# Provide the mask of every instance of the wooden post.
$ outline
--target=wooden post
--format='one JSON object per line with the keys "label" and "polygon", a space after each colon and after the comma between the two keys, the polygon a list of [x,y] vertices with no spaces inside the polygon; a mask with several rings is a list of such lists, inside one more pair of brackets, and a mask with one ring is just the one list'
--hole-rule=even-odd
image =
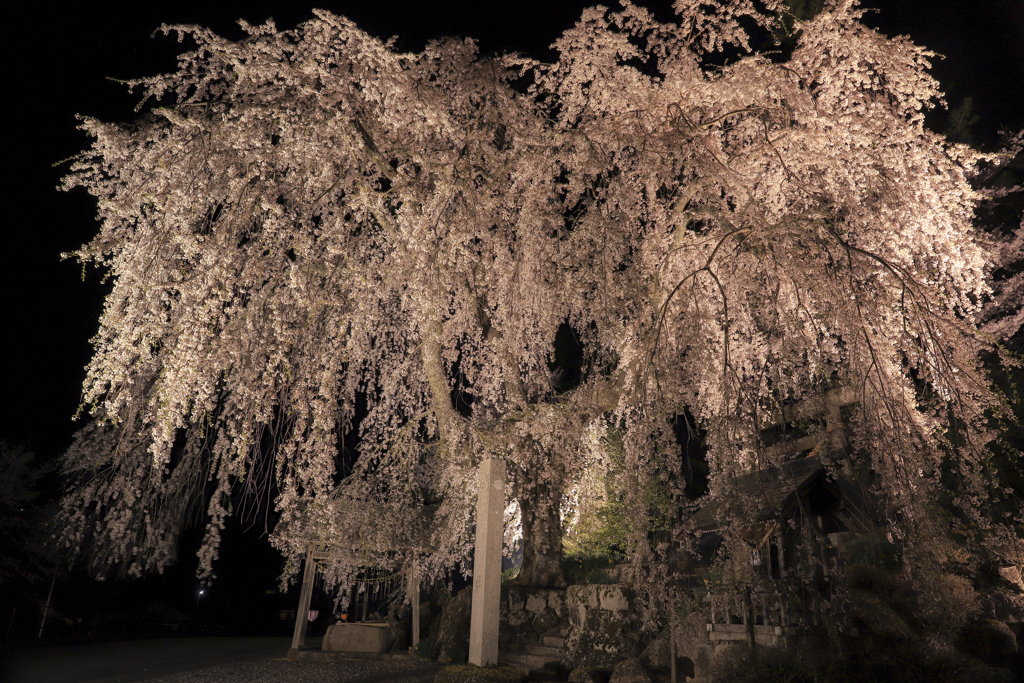
{"label": "wooden post", "polygon": [[316,563],[314,559],[315,544],[310,544],[307,553],[305,567],[300,592],[300,596],[293,636],[292,646],[288,654],[289,658],[297,658],[300,650],[304,646],[308,623],[308,616],[311,603],[312,591],[314,585],[316,573]]}
{"label": "wooden post", "polygon": [[420,585],[418,573],[417,561],[415,557],[411,560],[410,575],[410,596],[412,603],[412,649],[418,645],[420,633]]}
{"label": "wooden post", "polygon": [[52,594],[56,578],[56,571],[55,571],[48,594],[37,638],[41,639],[43,635],[45,625],[49,611]]}
{"label": "wooden post", "polygon": [[480,666],[492,666],[498,663],[498,637],[500,613],[500,596],[505,480],[506,470],[504,460],[489,458],[482,462],[479,469],[479,483],[477,507],[469,651],[468,663]]}
{"label": "wooden post", "polygon": [[8,640],[15,616],[17,607],[16,604],[12,610],[12,611],[5,637],[5,642]]}
{"label": "wooden post", "polygon": [[753,661],[755,644],[754,627],[753,608],[751,596],[751,590],[748,584],[745,590],[743,597],[743,607],[744,621],[747,639],[748,644],[750,648],[750,656]]}
{"label": "wooden post", "polygon": [[670,646],[670,677],[671,683],[678,683],[677,674],[677,662],[675,641],[673,635],[673,633],[670,622],[669,634]]}

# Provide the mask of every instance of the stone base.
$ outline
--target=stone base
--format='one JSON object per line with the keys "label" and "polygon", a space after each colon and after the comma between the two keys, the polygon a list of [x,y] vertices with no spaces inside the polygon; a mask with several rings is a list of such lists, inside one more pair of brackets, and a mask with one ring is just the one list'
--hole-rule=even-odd
{"label": "stone base", "polygon": [[322,651],[352,653],[386,653],[391,643],[391,629],[385,621],[381,623],[349,623],[329,625],[323,639]]}

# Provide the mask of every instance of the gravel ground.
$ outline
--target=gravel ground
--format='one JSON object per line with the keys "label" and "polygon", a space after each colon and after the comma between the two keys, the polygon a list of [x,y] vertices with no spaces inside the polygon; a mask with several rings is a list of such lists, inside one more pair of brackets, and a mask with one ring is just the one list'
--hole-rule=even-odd
{"label": "gravel ground", "polygon": [[392,683],[432,683],[441,666],[410,659],[390,659],[376,660],[352,660],[340,662],[312,662],[277,660],[250,661],[183,672],[158,678],[146,679],[146,683]]}

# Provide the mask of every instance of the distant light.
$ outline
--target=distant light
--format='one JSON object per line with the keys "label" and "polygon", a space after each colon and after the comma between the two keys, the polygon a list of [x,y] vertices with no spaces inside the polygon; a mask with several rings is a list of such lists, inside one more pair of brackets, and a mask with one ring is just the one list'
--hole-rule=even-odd
{"label": "distant light", "polygon": [[205,592],[204,590],[200,590],[199,593],[199,595],[203,595]]}

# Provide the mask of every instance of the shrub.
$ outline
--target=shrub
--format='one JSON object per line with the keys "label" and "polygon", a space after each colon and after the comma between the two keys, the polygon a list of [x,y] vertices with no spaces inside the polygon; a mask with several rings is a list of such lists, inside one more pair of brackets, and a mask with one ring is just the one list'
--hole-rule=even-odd
{"label": "shrub", "polygon": [[438,654],[438,645],[434,640],[428,638],[420,641],[412,650],[413,654],[419,659],[425,661],[434,661]]}
{"label": "shrub", "polygon": [[970,581],[963,577],[951,574],[939,573],[920,577],[915,583],[916,600],[912,614],[913,622],[924,630],[941,635],[948,640],[954,638],[964,626],[976,616],[979,610],[979,599]]}
{"label": "shrub", "polygon": [[889,541],[887,537],[879,531],[875,533],[857,537],[850,541],[843,552],[847,565],[862,565],[888,571],[893,571],[901,568],[903,564],[902,550],[900,546]]}
{"label": "shrub", "polygon": [[806,651],[769,647],[757,647],[753,659],[747,644],[737,644],[715,658],[712,665],[712,678],[717,683],[818,683],[837,682],[847,680],[841,671],[837,671],[828,663]]}
{"label": "shrub", "polygon": [[572,584],[605,583],[615,583],[608,571],[622,558],[614,554],[590,554],[582,553],[563,554],[562,565],[563,575],[568,583]]}
{"label": "shrub", "polygon": [[865,671],[862,679],[876,680],[880,683],[964,683],[968,681],[972,683],[1011,683],[1014,679],[1013,673],[1006,669],[999,669],[981,665],[954,651],[941,651],[919,646],[906,645],[901,647],[887,648],[872,654],[869,663],[870,675]]}

